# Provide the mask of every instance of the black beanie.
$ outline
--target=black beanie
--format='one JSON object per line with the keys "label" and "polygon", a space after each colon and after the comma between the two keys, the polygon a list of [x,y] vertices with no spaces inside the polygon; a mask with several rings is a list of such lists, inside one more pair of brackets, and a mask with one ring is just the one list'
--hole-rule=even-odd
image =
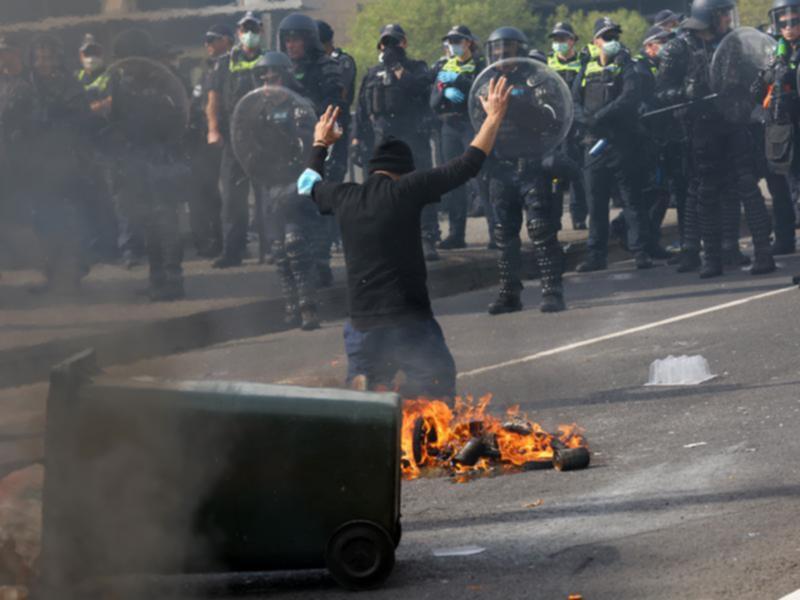
{"label": "black beanie", "polygon": [[406,174],[415,170],[415,166],[412,151],[408,144],[399,139],[389,136],[383,140],[375,150],[371,159],[369,160],[368,167],[370,173],[377,171],[384,171],[400,175]]}

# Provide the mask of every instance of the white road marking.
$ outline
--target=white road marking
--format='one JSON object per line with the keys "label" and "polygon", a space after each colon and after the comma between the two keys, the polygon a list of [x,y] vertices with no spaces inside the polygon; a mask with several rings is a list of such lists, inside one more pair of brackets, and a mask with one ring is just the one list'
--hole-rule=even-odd
{"label": "white road marking", "polygon": [[794,592],[781,598],[780,600],[800,600],[800,590],[798,590]]}
{"label": "white road marking", "polygon": [[462,372],[457,375],[459,379],[477,376],[485,373],[532,362],[539,359],[571,351],[576,349],[627,336],[682,321],[691,319],[785,293],[791,291],[797,292],[797,286],[790,286],[702,309],[639,326],[558,347],[515,359]]}

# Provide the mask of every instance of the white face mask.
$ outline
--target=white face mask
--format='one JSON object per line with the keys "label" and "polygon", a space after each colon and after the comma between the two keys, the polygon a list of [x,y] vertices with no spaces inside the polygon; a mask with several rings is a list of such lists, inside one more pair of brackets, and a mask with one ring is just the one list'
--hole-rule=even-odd
{"label": "white face mask", "polygon": [[621,44],[618,40],[614,40],[603,43],[603,50],[605,55],[611,58],[615,57],[621,50]]}
{"label": "white face mask", "polygon": [[463,43],[447,43],[448,49],[451,56],[458,57],[462,57],[465,53],[465,48]]}
{"label": "white face mask", "polygon": [[569,44],[565,42],[552,42],[552,49],[555,53],[559,54],[564,55],[569,51]]}
{"label": "white face mask", "polygon": [[261,35],[258,33],[248,31],[244,32],[240,35],[240,40],[243,47],[247,49],[251,50],[255,49],[259,47],[261,43]]}
{"label": "white face mask", "polygon": [[378,61],[382,64],[384,61],[384,52],[380,52],[378,56]]}
{"label": "white face mask", "polygon": [[102,68],[104,64],[104,60],[100,57],[93,57],[84,57],[82,60],[82,65],[85,70],[92,72]]}

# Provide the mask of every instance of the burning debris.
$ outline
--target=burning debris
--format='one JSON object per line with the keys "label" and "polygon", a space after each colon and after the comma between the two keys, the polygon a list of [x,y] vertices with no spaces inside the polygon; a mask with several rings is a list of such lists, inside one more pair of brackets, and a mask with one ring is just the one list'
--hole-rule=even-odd
{"label": "burning debris", "polygon": [[526,415],[519,412],[519,407],[510,408],[503,419],[486,413],[492,397],[488,395],[475,402],[472,397],[457,398],[452,409],[443,401],[422,399],[406,400],[404,404],[402,438],[402,472],[405,480],[417,479],[424,470],[443,471],[452,475],[459,481],[466,481],[475,476],[499,469],[506,470],[529,470],[555,468],[561,471],[582,469],[588,467],[591,457],[582,429],[575,425],[560,425],[556,434],[547,433],[538,423],[529,421]]}

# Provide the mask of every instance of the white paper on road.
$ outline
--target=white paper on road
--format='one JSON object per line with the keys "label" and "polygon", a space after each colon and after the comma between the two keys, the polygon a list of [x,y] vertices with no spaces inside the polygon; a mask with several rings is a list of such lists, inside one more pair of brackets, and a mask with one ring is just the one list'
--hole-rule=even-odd
{"label": "white paper on road", "polygon": [[675,356],[671,355],[663,359],[657,359],[650,365],[648,381],[645,386],[679,386],[698,385],[711,380],[717,376],[710,372],[710,365],[704,357],[698,355],[692,356]]}
{"label": "white paper on road", "polygon": [[439,549],[434,549],[432,554],[436,557],[459,557],[475,555],[483,552],[487,549],[477,546],[461,546],[463,547],[458,547]]}

